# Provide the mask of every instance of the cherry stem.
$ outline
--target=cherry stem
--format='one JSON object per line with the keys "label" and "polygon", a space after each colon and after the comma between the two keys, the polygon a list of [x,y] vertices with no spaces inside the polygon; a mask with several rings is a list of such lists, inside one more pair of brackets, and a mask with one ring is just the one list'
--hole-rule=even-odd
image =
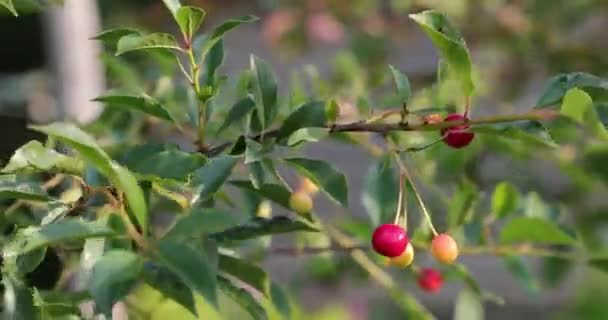
{"label": "cherry stem", "polygon": [[432,222],[432,220],[427,208],[423,201],[421,196],[404,162],[397,153],[394,153],[397,162],[401,171],[407,178],[411,185],[417,199],[422,209],[424,215],[434,236],[437,236],[438,234]]}
{"label": "cherry stem", "polygon": [[467,96],[465,102],[465,108],[464,117],[467,118],[468,118],[468,117],[470,110],[470,96]]}
{"label": "cherry stem", "polygon": [[407,181],[406,182],[406,177],[404,174],[400,174],[400,190],[403,190],[399,205],[401,207],[402,217],[402,225],[403,229],[407,231],[407,224],[408,220],[407,213],[407,198],[406,187],[404,186]]}
{"label": "cherry stem", "polygon": [[404,177],[403,174],[400,174],[399,185],[398,202],[394,220],[394,224],[398,225],[399,223],[399,219],[401,215],[402,210],[403,198],[403,192],[404,186],[403,188],[404,180],[403,182]]}

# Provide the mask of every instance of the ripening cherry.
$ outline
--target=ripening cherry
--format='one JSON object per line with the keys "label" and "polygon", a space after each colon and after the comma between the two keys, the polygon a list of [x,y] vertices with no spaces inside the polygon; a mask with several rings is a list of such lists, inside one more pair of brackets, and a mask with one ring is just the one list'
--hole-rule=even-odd
{"label": "ripening cherry", "polygon": [[[449,146],[453,148],[462,148],[470,144],[474,137],[474,133],[469,130],[470,125],[463,124],[452,127],[446,128],[441,129],[441,134],[443,138],[443,142]],[[450,121],[456,121],[469,120],[465,115],[454,113],[449,115],[443,120],[447,122]]]}
{"label": "ripening cherry", "polygon": [[447,264],[451,264],[457,259],[458,255],[458,247],[455,241],[450,235],[446,234],[439,234],[432,240],[431,247],[431,253],[439,262]]}
{"label": "ripening cherry", "polygon": [[301,180],[300,186],[300,190],[310,195],[314,195],[315,194],[319,191],[319,187],[313,182],[309,179],[305,177]]}
{"label": "ripening cherry", "polygon": [[397,266],[403,268],[407,267],[413,262],[414,258],[414,251],[413,247],[411,243],[408,243],[404,252],[400,255],[398,257],[390,258],[389,263],[391,265]]}
{"label": "ripening cherry", "polygon": [[405,250],[409,242],[406,232],[403,228],[395,224],[383,224],[376,228],[372,236],[372,243],[373,249],[379,254],[391,258],[400,256]]}
{"label": "ripening cherry", "polygon": [[292,193],[289,199],[289,205],[292,210],[301,215],[307,214],[312,210],[313,206],[313,202],[311,196],[304,192],[299,191]]}
{"label": "ripening cherry", "polygon": [[418,278],[418,284],[421,289],[427,292],[431,293],[435,293],[439,292],[443,284],[443,278],[440,272],[435,269],[431,268],[425,268],[420,271]]}

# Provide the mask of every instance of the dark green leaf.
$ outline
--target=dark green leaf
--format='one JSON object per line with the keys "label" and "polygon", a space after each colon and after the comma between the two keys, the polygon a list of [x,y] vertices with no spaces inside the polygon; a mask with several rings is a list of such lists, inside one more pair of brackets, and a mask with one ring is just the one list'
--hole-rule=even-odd
{"label": "dark green leaf", "polygon": [[468,289],[463,289],[459,294],[456,301],[453,320],[484,320],[484,310],[483,305],[481,300],[480,302],[479,296],[475,294]]}
{"label": "dark green leaf", "polygon": [[178,218],[173,227],[165,234],[164,238],[180,238],[185,239],[210,233],[220,232],[230,228],[234,227],[243,220],[230,212],[208,208],[210,209],[195,208],[188,214],[182,217]]}
{"label": "dark green leaf", "polygon": [[150,262],[145,262],[142,274],[143,281],[160,292],[166,297],[173,300],[184,307],[194,315],[197,316],[197,309],[196,311],[194,296],[192,291],[189,287],[185,285],[179,277],[164,267]]}
{"label": "dark green leaf", "polygon": [[578,72],[573,73],[561,74],[553,77],[547,81],[535,108],[542,108],[551,106],[556,109],[558,108],[566,92],[573,88],[579,88],[584,90],[589,93],[594,100],[605,100],[608,96],[608,81],[588,73]]}
{"label": "dark green leaf", "polygon": [[266,184],[260,185],[257,189],[250,181],[230,181],[230,185],[231,184],[242,189],[250,191],[255,193],[264,198],[271,200],[276,203],[288,209],[290,208],[289,203],[289,199],[291,192],[283,186],[278,184]]}
{"label": "dark green leaf", "polygon": [[218,134],[220,133],[234,123],[242,119],[255,108],[255,103],[253,99],[249,96],[247,96],[234,104],[225,119],[223,123],[218,130]]}
{"label": "dark green leaf", "polygon": [[118,41],[116,51],[117,56],[125,53],[142,50],[169,50],[182,51],[175,39],[172,35],[163,33],[154,33],[146,35],[131,34],[123,37]]}
{"label": "dark green leaf", "polygon": [[209,235],[211,237],[219,242],[234,241],[240,241],[275,234],[287,233],[299,231],[314,232],[319,232],[314,227],[301,221],[296,221],[284,216],[278,216],[270,219],[260,218],[255,218],[244,224],[216,233]]}
{"label": "dark green leaf", "polygon": [[13,276],[3,272],[2,277],[2,283],[4,287],[4,293],[3,316],[4,319],[18,320],[25,319],[38,319],[39,317],[33,301],[32,291],[20,280]]}
{"label": "dark green leaf", "polygon": [[227,255],[219,255],[219,269],[229,274],[258,290],[259,292],[268,297],[270,293],[270,279],[264,270],[258,266],[243,259]]}
{"label": "dark green leaf", "polygon": [[600,179],[604,181],[608,181],[608,166],[606,166],[608,159],[608,144],[591,144],[584,149],[583,156],[583,160],[584,168],[594,174]]}
{"label": "dark green leaf", "polygon": [[573,261],[561,258],[555,257],[545,257],[542,262],[542,270],[541,275],[543,284],[550,288],[555,288],[566,279],[573,269],[574,265]]}
{"label": "dark green leaf", "polygon": [[225,295],[231,299],[236,302],[246,310],[251,316],[255,320],[261,320],[268,319],[268,317],[265,310],[260,304],[253,296],[253,295],[246,290],[238,287],[229,280],[219,275],[218,279],[218,285],[220,289]]}
{"label": "dark green leaf", "polygon": [[439,52],[442,60],[446,62],[454,75],[458,76],[461,82],[465,95],[469,97],[474,89],[472,74],[471,58],[465,42],[462,36],[444,15],[433,10],[428,10],[414,14],[410,14],[409,17],[419,24],[423,30],[431,40]]}
{"label": "dark green leaf", "polygon": [[366,176],[363,189],[362,202],[368,214],[373,225],[378,225],[390,218],[392,214],[394,214],[397,207],[397,203],[399,190],[399,183],[392,164],[390,155],[386,155],[370,166]]}
{"label": "dark green leaf", "polygon": [[[557,146],[545,128],[536,128],[532,125],[524,127],[519,127],[510,125],[508,126],[477,126],[471,129],[475,132],[487,135],[492,135],[511,140],[514,142],[521,143],[540,148],[554,148]],[[542,127],[539,123],[538,125]]]}
{"label": "dark green leaf", "polygon": [[219,190],[230,175],[233,168],[236,164],[239,158],[223,155],[212,159],[203,167],[193,173],[192,184],[195,188],[198,195],[197,202],[203,202],[208,199]]}
{"label": "dark green leaf", "polygon": [[278,107],[277,102],[278,97],[276,77],[268,64],[264,61],[254,56],[251,56],[250,61],[250,67],[252,75],[252,83],[254,90],[254,98],[259,122],[260,122],[262,130],[270,126],[277,114]]}
{"label": "dark green leaf", "polygon": [[325,112],[325,106],[323,102],[310,102],[301,106],[288,116],[283,123],[277,135],[279,142],[284,141],[295,132],[299,129],[310,127],[325,127],[327,120]]}
{"label": "dark green leaf", "polygon": [[459,186],[458,190],[449,203],[448,224],[451,229],[458,227],[465,223],[469,222],[473,218],[475,205],[477,200],[478,191],[473,183],[466,181]]}
{"label": "dark green leaf", "polygon": [[509,221],[502,229],[500,238],[502,244],[509,244],[523,242],[529,242],[541,244],[557,244],[572,245],[576,243],[576,240],[570,235],[561,229],[551,221],[539,218],[525,217],[518,217]]}
{"label": "dark green leaf", "polygon": [[121,38],[131,34],[141,35],[141,32],[135,29],[129,28],[117,28],[113,29],[107,30],[98,34],[91,38],[95,40],[101,40],[100,41],[114,50],[116,49],[117,44]]}
{"label": "dark green leaf", "polygon": [[522,285],[532,294],[536,294],[540,292],[540,286],[537,280],[533,277],[528,268],[522,260],[521,258],[514,256],[505,256],[503,259],[505,266],[512,274],[518,282]]}
{"label": "dark green leaf", "polygon": [[326,128],[314,128],[310,127],[308,128],[302,128],[297,130],[290,135],[287,141],[287,145],[291,147],[295,146],[303,142],[316,142],[321,140],[329,135],[329,130]]}
{"label": "dark green leaf", "polygon": [[193,36],[199,28],[205,17],[206,16],[206,12],[200,8],[192,6],[181,6],[175,13],[175,18],[183,34],[186,39],[192,39]]}
{"label": "dark green leaf", "polygon": [[66,218],[58,222],[39,227],[31,227],[20,230],[11,243],[4,248],[4,256],[22,255],[43,247],[67,240],[76,240],[97,237],[110,236],[114,234],[112,230],[104,224],[97,222],[88,222],[75,218]]}
{"label": "dark green leaf", "polygon": [[186,285],[200,294],[212,305],[217,306],[216,277],[211,266],[207,258],[201,251],[193,249],[189,245],[168,239],[163,239],[158,244],[158,256],[163,265],[175,273]]}
{"label": "dark green leaf", "polygon": [[608,138],[608,132],[600,120],[596,110],[593,104],[593,101],[589,94],[584,91],[577,88],[574,88],[567,91],[563,98],[560,113],[586,126],[597,135],[605,139]]}
{"label": "dark green leaf", "polygon": [[74,125],[69,123],[63,123],[59,122],[44,126],[31,126],[32,129],[46,134],[55,138],[78,151],[85,161],[90,163],[105,176],[112,181],[114,185],[124,193],[128,204],[136,219],[145,234],[147,232],[148,222],[148,216],[147,207],[142,189],[138,184],[136,179],[128,170],[111,160],[109,156],[100,148],[92,137]]}
{"label": "dark green leaf", "polygon": [[40,184],[33,181],[24,180],[13,174],[7,175],[0,175],[0,198],[20,199],[38,201],[49,201],[51,199],[40,186]]}
{"label": "dark green leaf", "polygon": [[294,167],[301,174],[307,177],[325,192],[334,200],[346,207],[348,206],[348,193],[346,177],[331,165],[326,162],[319,160],[300,158],[293,158],[285,160],[287,164]]}
{"label": "dark green leaf", "polygon": [[405,74],[404,74],[393,66],[389,64],[390,71],[391,71],[396,88],[400,103],[405,104],[409,103],[411,96],[411,90],[409,80]]}
{"label": "dark green leaf", "polygon": [[494,192],[492,196],[492,212],[494,217],[498,219],[504,218],[513,213],[518,208],[519,204],[519,193],[517,189],[511,184],[507,182],[500,182],[495,188]]}
{"label": "dark green leaf", "polygon": [[211,34],[201,46],[199,55],[201,60],[205,57],[211,48],[215,46],[215,44],[223,38],[224,34],[233,29],[244,23],[248,23],[253,22],[258,20],[258,18],[254,16],[248,15],[242,17],[228,20],[223,23],[219,26],[215,28]]}
{"label": "dark green leaf", "polygon": [[10,159],[8,163],[2,170],[2,172],[33,172],[40,171],[58,173],[64,173],[80,175],[84,172],[84,163],[78,159],[61,154],[51,149],[45,147],[38,141],[31,141],[18,149]]}
{"label": "dark green leaf", "polygon": [[161,104],[153,98],[145,94],[130,94],[115,92],[110,92],[107,94],[93,99],[93,101],[102,102],[114,107],[120,107],[145,113],[173,123],[177,123],[177,121],[173,115]]}
{"label": "dark green leaf", "polygon": [[105,253],[97,262],[94,267],[88,284],[91,295],[95,301],[97,310],[106,315],[111,315],[113,305],[127,295],[135,285],[142,268],[142,262],[141,258],[132,252],[120,250],[114,250]]}
{"label": "dark green leaf", "polygon": [[223,64],[224,58],[224,50],[223,41],[220,39],[209,51],[205,58],[205,71],[203,74],[204,79],[203,83],[208,87],[212,87],[217,85],[217,78],[216,74],[219,67]]}
{"label": "dark green leaf", "polygon": [[13,1],[11,0],[0,0],[0,5],[4,7],[8,10],[16,17],[18,16],[18,14],[13,4]]}
{"label": "dark green leaf", "polygon": [[261,160],[265,153],[264,147],[258,142],[252,139],[246,139],[246,144],[245,159],[244,164],[249,164],[255,162],[257,162]]}
{"label": "dark green leaf", "polygon": [[174,145],[146,144],[132,147],[122,151],[121,163],[133,172],[143,178],[152,180],[161,179],[170,179],[184,181],[187,179],[188,175],[205,165],[207,161],[206,157],[199,153],[190,153],[181,151]]}
{"label": "dark green leaf", "polygon": [[285,319],[291,319],[291,307],[288,296],[284,290],[276,283],[272,282],[271,285],[271,300],[276,309],[281,315]]}
{"label": "dark green leaf", "polygon": [[33,292],[34,304],[38,309],[40,313],[40,319],[77,320],[82,319],[76,314],[80,314],[80,310],[78,306],[87,300],[91,299],[90,295],[86,292],[67,292],[49,291],[41,292],[34,288]]}

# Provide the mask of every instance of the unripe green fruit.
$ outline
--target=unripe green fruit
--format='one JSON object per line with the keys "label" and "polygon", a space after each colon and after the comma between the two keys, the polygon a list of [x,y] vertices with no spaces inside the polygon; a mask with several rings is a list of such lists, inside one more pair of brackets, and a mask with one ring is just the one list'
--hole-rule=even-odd
{"label": "unripe green fruit", "polygon": [[451,264],[457,259],[458,255],[458,247],[456,243],[452,237],[447,234],[440,234],[433,239],[431,246],[431,253],[439,262],[447,264]]}
{"label": "unripe green fruit", "polygon": [[313,202],[311,197],[307,193],[301,192],[295,192],[290,195],[289,201],[289,205],[292,210],[301,215],[307,214],[312,210],[313,206]]}
{"label": "unripe green fruit", "polygon": [[408,243],[405,250],[400,256],[392,258],[389,260],[391,265],[397,266],[403,268],[407,267],[408,266],[413,262],[414,258],[414,251],[413,247],[411,243]]}

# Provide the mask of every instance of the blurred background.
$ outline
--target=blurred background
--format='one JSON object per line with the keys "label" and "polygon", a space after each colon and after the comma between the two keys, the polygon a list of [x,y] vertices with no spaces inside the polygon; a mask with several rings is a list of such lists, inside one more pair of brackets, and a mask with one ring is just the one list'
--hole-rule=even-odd
{"label": "blurred background", "polygon": [[[433,85],[437,76],[437,55],[432,45],[406,14],[430,8],[445,12],[462,32],[472,53],[477,87],[472,116],[528,111],[538,98],[545,80],[557,73],[583,71],[606,77],[608,69],[608,0],[279,0],[195,0],[182,2],[202,7],[208,12],[203,28],[215,26],[225,19],[253,13],[261,18],[260,22],[243,26],[228,35],[224,43],[226,55],[222,73],[228,75],[227,88],[238,86],[238,74],[248,67],[250,53],[263,58],[275,68],[284,101],[293,106],[311,97],[338,99],[343,119],[363,118],[372,106],[375,110],[398,107],[387,67],[390,63],[408,75],[416,94],[413,107],[445,105],[460,109],[463,99],[455,85]],[[38,10],[36,3],[22,5],[18,19],[0,9],[0,129],[3,136],[2,163],[20,145],[33,137],[24,127],[27,122],[43,123],[59,119],[74,119],[96,131],[100,123],[114,130],[112,140],[132,130],[127,113],[109,110],[89,100],[112,88],[138,89],[177,104],[180,87],[169,86],[178,76],[173,61],[163,56],[132,55],[118,58],[89,38],[102,30],[125,25],[149,31],[177,32],[173,21],[160,0],[64,0],[64,5]],[[576,170],[576,163],[566,164],[561,160],[575,158],[576,148],[565,146],[556,155],[536,154],[534,149],[501,143],[488,137],[469,150],[457,152],[436,147],[413,158],[428,202],[440,222],[465,184],[472,180],[481,200],[503,179],[515,184],[521,192],[518,210],[530,210],[540,214],[567,213],[567,220],[584,230],[587,244],[601,245],[606,239],[603,214],[607,206],[604,187]],[[462,258],[483,289],[505,298],[505,305],[485,304],[486,319],[607,319],[608,276],[555,259],[505,259],[488,256],[474,256]],[[321,255],[267,255],[262,260],[275,280],[288,288],[298,314],[303,319],[407,319],[384,292],[344,254],[328,253]],[[371,232],[366,212],[370,209],[362,198],[365,175],[373,161],[366,151],[348,145],[329,142],[315,145],[305,150],[310,156],[330,160],[349,177],[351,205],[349,212],[343,212],[321,198],[315,204],[321,216],[333,221],[363,238]],[[451,319],[461,283],[452,281],[437,295],[420,293],[408,272],[390,270],[405,289],[417,295],[439,319]],[[217,110],[234,101],[228,88],[214,103]],[[405,145],[422,144],[438,137],[410,135]],[[313,239],[295,239],[298,244],[322,245],[327,240],[315,234]],[[431,259],[421,252],[416,261],[421,265],[432,265]],[[169,137],[180,144],[180,137]]]}

